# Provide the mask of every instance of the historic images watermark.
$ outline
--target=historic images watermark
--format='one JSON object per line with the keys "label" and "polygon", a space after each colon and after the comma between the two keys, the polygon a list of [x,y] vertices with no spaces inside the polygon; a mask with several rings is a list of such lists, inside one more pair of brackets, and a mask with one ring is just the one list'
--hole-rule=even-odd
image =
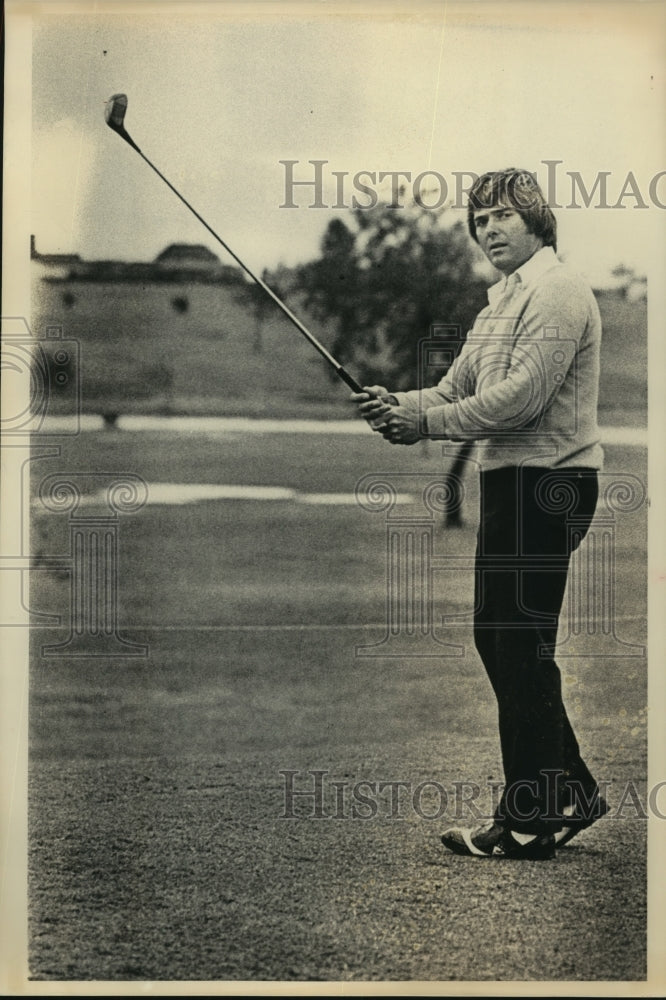
{"label": "historic images watermark", "polygon": [[[412,202],[424,209],[437,210],[447,205],[454,209],[465,209],[467,194],[479,175],[472,171],[451,171],[448,175],[436,170],[428,169],[423,171],[362,169],[354,172],[331,169],[328,159],[284,159],[278,161],[282,171],[282,182],[280,208],[338,209],[368,210],[377,206],[390,193],[389,207],[399,210]],[[540,160],[541,170],[532,174],[542,186],[551,209],[648,209],[652,207],[666,209],[666,170],[660,171],[648,178],[637,178],[633,171],[617,177],[611,170],[599,170],[592,176],[583,176],[579,170],[561,170],[564,160]]]}
{"label": "historic images watermark", "polygon": [[[279,769],[282,796],[280,818],[290,820],[391,820],[396,821],[416,817],[423,820],[462,820],[481,822],[492,819],[499,803],[504,785],[502,781],[489,780],[483,784],[467,779],[453,780],[446,785],[433,778],[414,780],[410,778],[336,778],[326,768],[296,769]],[[634,819],[647,820],[650,816],[666,820],[666,781],[657,782],[645,792],[640,792],[636,781],[599,780],[599,792],[609,804],[608,818],[618,820]],[[576,809],[583,815],[594,806],[581,787],[573,789]],[[557,787],[562,771],[554,770],[544,772],[553,794],[548,796],[548,801],[555,803],[557,799]],[[529,821],[531,816],[520,814],[518,818]]]}
{"label": "historic images watermark", "polygon": [[[61,459],[62,446],[57,439],[80,435],[81,398],[80,389],[81,354],[79,341],[64,336],[61,325],[47,326],[43,336],[34,335],[24,317],[4,317],[1,362],[4,386],[0,431],[8,454],[3,494],[5,534],[0,564],[4,587],[2,626],[69,629],[65,640],[41,645],[43,657],[71,657],[148,656],[148,646],[123,637],[118,619],[119,595],[119,540],[120,516],[138,512],[147,501],[148,487],[141,477],[133,473],[61,471],[44,476],[35,490],[35,468],[40,459]],[[39,571],[69,577],[69,605],[66,615],[34,610],[30,603],[28,576]],[[69,551],[36,550],[30,535],[38,517],[66,513],[69,532]],[[57,400],[66,394],[70,418],[65,424],[54,419]]]}

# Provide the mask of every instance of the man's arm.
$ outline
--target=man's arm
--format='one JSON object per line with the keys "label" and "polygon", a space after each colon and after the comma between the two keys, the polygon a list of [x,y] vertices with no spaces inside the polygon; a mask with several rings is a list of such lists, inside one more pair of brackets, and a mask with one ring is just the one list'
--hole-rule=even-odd
{"label": "man's arm", "polygon": [[[465,397],[429,407],[426,418],[428,434],[458,440],[477,440],[522,429],[534,423],[547,408],[566,378],[581,342],[589,317],[589,300],[583,285],[563,275],[544,284],[535,291],[521,319],[512,353],[505,371],[499,374],[495,369],[496,359],[489,357],[486,372],[481,368],[475,371],[475,392]],[[472,352],[475,348],[473,344],[468,344]]]}
{"label": "man's arm", "polygon": [[370,423],[374,430],[379,431],[385,438],[393,443],[412,444],[428,435],[424,430],[422,416],[428,408],[455,401],[460,398],[454,386],[462,380],[465,366],[465,358],[468,348],[466,343],[437,386],[421,390],[390,393],[388,389],[380,385],[366,386],[362,394],[352,394],[350,399],[358,405],[362,416]]}
{"label": "man's arm", "polygon": [[469,354],[469,344],[465,343],[445,374],[436,386],[423,389],[394,393],[398,405],[405,408],[422,414],[430,408],[453,402],[461,398],[456,388],[462,381],[467,358]]}

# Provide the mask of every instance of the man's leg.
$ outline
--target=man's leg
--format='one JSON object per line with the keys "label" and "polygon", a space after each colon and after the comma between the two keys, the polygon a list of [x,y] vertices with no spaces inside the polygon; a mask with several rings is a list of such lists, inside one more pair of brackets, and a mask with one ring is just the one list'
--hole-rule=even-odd
{"label": "man's leg", "polygon": [[[572,783],[579,783],[591,795],[596,785],[583,760],[562,700],[560,672],[553,658],[560,610],[566,585],[569,557],[574,545],[587,531],[596,503],[596,477],[567,470],[553,484],[576,495],[565,511],[552,510],[543,501],[539,487],[549,470],[513,468],[482,475],[482,507],[477,554],[477,571],[475,641],[498,700],[500,737],[505,774],[505,791],[496,818],[513,829],[529,832],[559,829],[558,813],[569,797]],[[576,516],[576,536],[570,531],[570,516]]]}
{"label": "man's leg", "polygon": [[523,550],[528,558],[542,560],[545,568],[552,557],[565,559],[567,565],[563,571],[553,566],[553,572],[525,572],[525,584],[521,600],[521,608],[548,616],[555,613],[555,624],[540,630],[538,654],[543,666],[551,664],[557,676],[558,690],[558,738],[562,775],[557,784],[557,811],[575,804],[579,813],[587,801],[593,808],[598,791],[597,784],[581,756],[579,746],[562,699],[560,674],[554,660],[558,623],[567,581],[570,557],[586,535],[594,515],[598,496],[598,478],[595,470],[547,471],[542,475],[534,470],[526,470],[523,479]]}

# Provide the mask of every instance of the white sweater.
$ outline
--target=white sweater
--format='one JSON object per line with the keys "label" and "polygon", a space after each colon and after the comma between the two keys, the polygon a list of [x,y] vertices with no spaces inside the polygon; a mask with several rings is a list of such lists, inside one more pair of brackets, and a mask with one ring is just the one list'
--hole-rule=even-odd
{"label": "white sweater", "polygon": [[593,292],[580,276],[559,262],[551,247],[539,250],[514,273],[488,290],[489,304],[479,314],[463,348],[443,379],[433,388],[394,393],[400,404],[420,411],[429,437],[480,442],[478,459],[483,470],[513,465],[602,468],[603,456],[597,423],[597,409],[600,362],[601,320]]}

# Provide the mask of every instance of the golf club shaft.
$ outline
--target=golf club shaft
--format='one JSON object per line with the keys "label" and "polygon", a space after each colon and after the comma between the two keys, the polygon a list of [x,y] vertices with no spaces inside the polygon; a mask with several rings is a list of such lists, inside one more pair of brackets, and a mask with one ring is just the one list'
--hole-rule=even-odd
{"label": "golf club shaft", "polygon": [[132,146],[152,169],[167,185],[238,264],[263,290],[270,297],[286,316],[335,370],[337,375],[356,393],[360,393],[364,391],[360,385],[310,332],[263,280],[253,273],[250,269],[212,228],[206,221],[139,148],[135,143],[131,142]]}

